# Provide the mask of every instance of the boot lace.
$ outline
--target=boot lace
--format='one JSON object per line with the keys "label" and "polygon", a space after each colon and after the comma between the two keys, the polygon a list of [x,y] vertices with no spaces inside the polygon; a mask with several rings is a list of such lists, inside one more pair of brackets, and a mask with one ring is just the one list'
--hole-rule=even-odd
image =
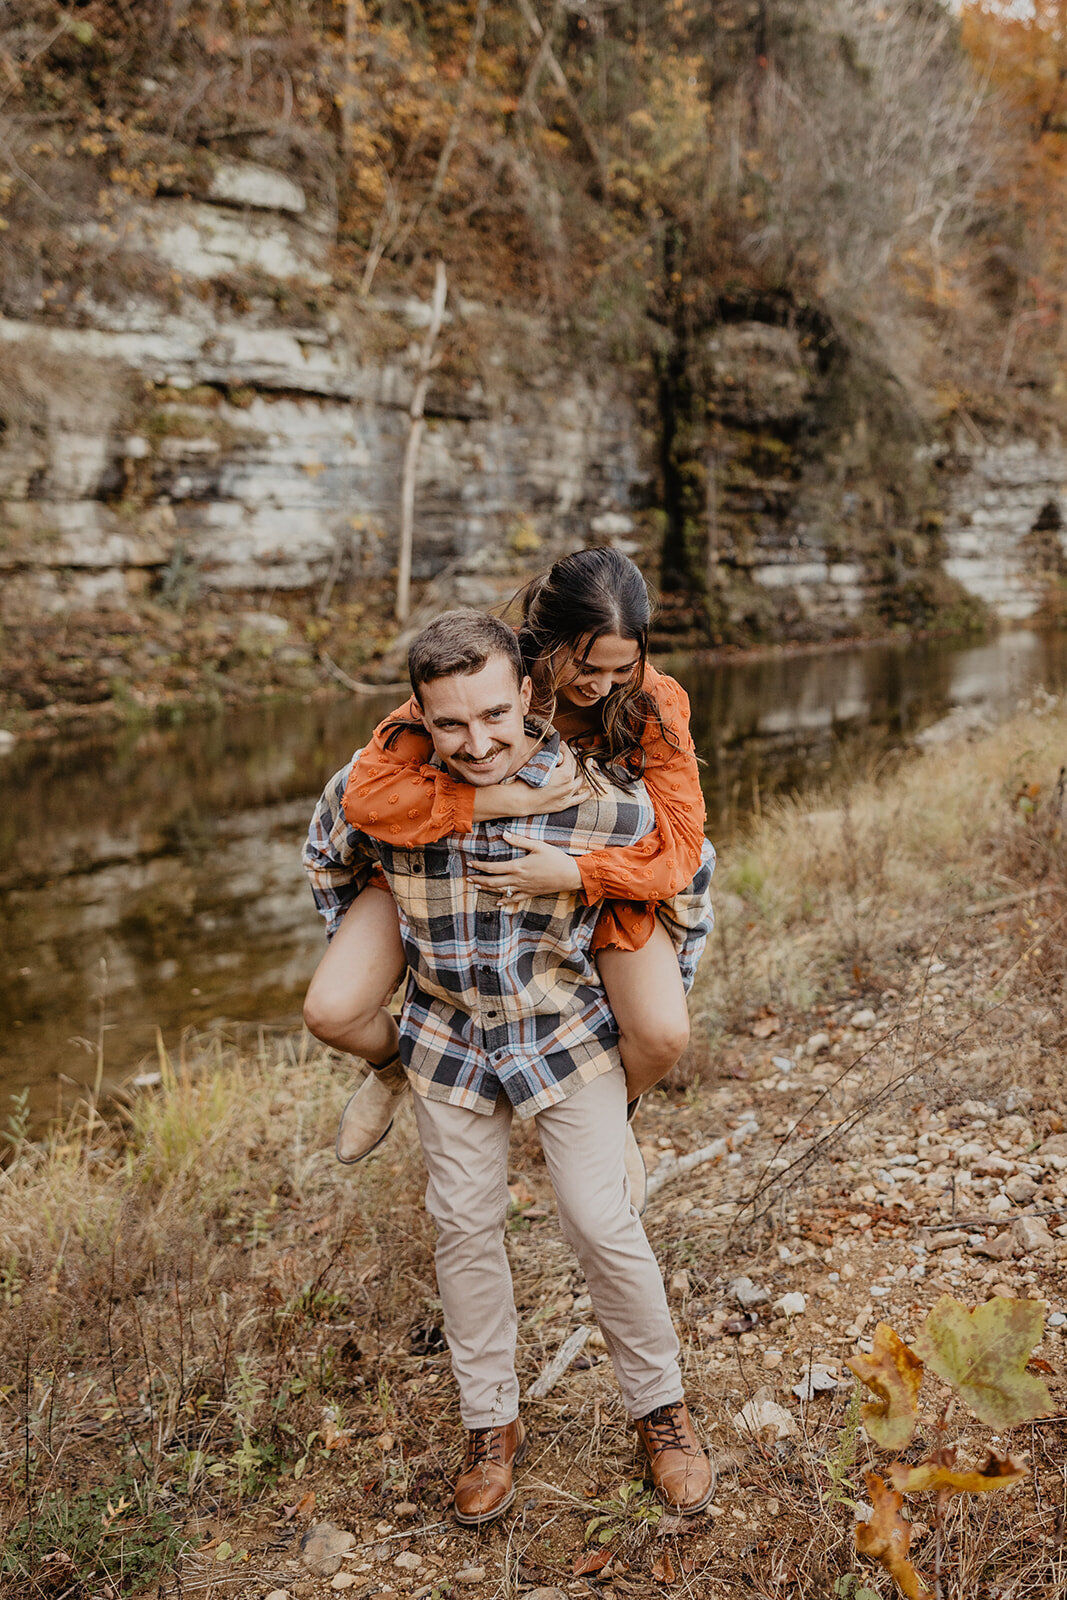
{"label": "boot lace", "polygon": [[691,1450],[691,1442],[684,1432],[682,1402],[659,1407],[640,1421],[649,1453],[658,1454],[666,1449]]}
{"label": "boot lace", "polygon": [[489,1428],[471,1430],[468,1435],[466,1459],[464,1465],[464,1471],[492,1462],[503,1465],[505,1429],[500,1428]]}

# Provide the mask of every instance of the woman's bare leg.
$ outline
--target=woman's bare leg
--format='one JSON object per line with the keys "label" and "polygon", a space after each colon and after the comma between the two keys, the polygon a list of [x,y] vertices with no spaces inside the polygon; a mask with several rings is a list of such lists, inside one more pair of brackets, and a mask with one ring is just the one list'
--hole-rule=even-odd
{"label": "woman's bare leg", "polygon": [[373,1066],[383,1066],[397,1055],[398,1033],[396,1021],[386,1008],[403,975],[406,963],[401,943],[397,911],[392,895],[380,888],[368,887],[357,897],[345,915],[313,977],[304,1004],[304,1021],[311,1032],[324,1043],[362,1058]]}
{"label": "woman's bare leg", "polygon": [[596,957],[601,977],[620,1031],[620,1051],[626,1076],[628,1100],[632,1101],[659,1082],[676,1063],[689,1041],[689,1021],[685,993],[673,941],[657,918],[653,934],[644,947],[638,951],[601,950]]}

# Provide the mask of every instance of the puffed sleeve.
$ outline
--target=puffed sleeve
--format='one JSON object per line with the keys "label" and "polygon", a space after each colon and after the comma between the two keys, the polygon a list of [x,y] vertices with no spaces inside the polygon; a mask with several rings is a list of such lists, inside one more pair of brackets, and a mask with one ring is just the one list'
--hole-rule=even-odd
{"label": "puffed sleeve", "polygon": [[689,702],[684,690],[673,679],[648,667],[643,685],[655,700],[660,718],[649,717],[641,740],[645,758],[644,782],[655,812],[656,828],[635,845],[589,852],[577,858],[584,897],[590,905],[602,900],[667,901],[693,880],[700,865],[704,841],[705,807],[701,791],[694,744],[689,729]]}

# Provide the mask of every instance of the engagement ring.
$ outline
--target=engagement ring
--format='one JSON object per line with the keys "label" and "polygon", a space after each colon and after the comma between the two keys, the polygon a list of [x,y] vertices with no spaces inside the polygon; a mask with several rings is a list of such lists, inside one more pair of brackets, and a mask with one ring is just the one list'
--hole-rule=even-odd
{"label": "engagement ring", "polygon": [[513,897],[515,891],[510,885],[503,890],[504,898],[509,899]]}

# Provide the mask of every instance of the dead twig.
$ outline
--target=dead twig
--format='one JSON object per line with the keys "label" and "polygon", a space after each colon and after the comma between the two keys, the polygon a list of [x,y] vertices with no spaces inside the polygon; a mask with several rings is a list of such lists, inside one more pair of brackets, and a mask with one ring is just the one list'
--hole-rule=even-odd
{"label": "dead twig", "polygon": [[556,1354],[527,1390],[527,1399],[544,1399],[568,1369],[584,1347],[593,1330],[587,1326],[581,1326],[573,1331],[559,1348]]}
{"label": "dead twig", "polygon": [[376,684],[354,679],[334,662],[327,652],[320,650],[319,658],[322,663],[339,682],[354,692],[365,694],[393,693],[408,690],[411,686],[405,681]]}
{"label": "dead twig", "polygon": [[749,1118],[730,1134],[681,1157],[665,1157],[647,1180],[646,1194],[649,1200],[668,1183],[689,1172],[718,1160],[742,1143],[752,1134],[758,1132],[759,1124],[755,1119]]}

